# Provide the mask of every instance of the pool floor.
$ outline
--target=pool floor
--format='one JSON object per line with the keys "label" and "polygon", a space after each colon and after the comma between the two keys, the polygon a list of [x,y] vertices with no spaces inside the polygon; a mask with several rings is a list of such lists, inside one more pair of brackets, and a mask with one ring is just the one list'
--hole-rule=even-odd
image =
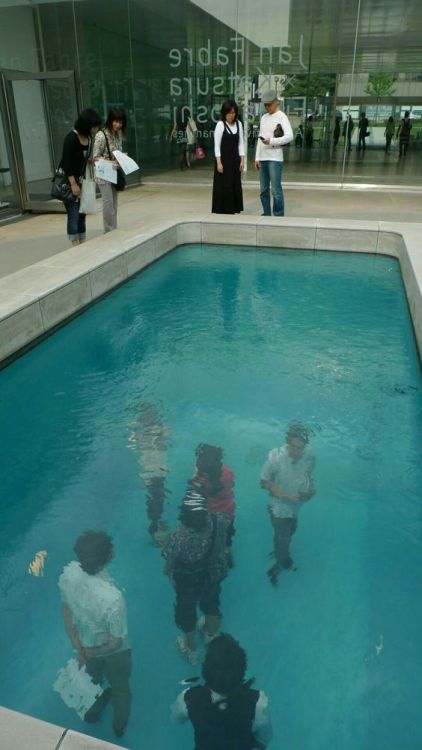
{"label": "pool floor", "polygon": [[[0,618],[1,658],[0,704],[136,750],[194,747],[191,726],[171,726],[168,708],[181,689],[180,681],[201,672],[183,662],[175,648],[174,599],[159,552],[149,539],[138,420],[146,409],[153,408],[168,431],[165,521],[174,529],[188,478],[192,476],[195,448],[201,441],[221,446],[236,478],[235,566],[222,586],[223,630],[234,635],[248,653],[248,674],[269,697],[274,731],[271,747],[295,750],[418,750],[422,747],[419,698],[421,692],[422,662],[420,657],[422,549],[420,531],[420,461],[422,397],[420,370],[398,263],[387,257],[194,245],[179,248],[53,335],[0,374],[1,473]],[[126,594],[134,666],[132,678],[133,708],[126,735],[119,741],[112,735],[110,707],[99,724],[87,726],[51,690],[58,671],[73,654],[62,624],[57,581],[78,535],[87,529],[103,529],[112,535],[116,552],[110,571]],[[291,549],[298,570],[283,572],[275,589],[266,578],[272,542],[266,495],[259,487],[260,470],[270,448],[282,445],[288,424],[302,422],[312,431],[311,444],[316,456],[316,496],[302,509]],[[29,576],[27,567],[39,550],[46,550],[44,576]]]}

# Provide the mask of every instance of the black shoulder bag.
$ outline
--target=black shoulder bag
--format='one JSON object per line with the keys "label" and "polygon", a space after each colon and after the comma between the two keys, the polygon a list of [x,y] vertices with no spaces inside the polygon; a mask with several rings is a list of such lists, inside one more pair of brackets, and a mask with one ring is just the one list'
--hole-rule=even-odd
{"label": "black shoulder bag", "polygon": [[[126,183],[125,176],[121,168],[117,168],[117,182],[114,186],[117,191],[122,191],[126,188]],[[109,158],[112,162],[114,160],[111,152],[108,139],[106,135],[105,130],[102,131],[104,135],[109,156]]]}
{"label": "black shoulder bag", "polygon": [[[73,202],[79,200],[79,198],[73,194],[72,189],[67,176],[60,165],[56,170],[52,180],[52,185],[50,193],[52,198],[60,200],[64,202]],[[89,158],[90,158],[92,147],[92,140],[89,136],[88,148],[84,166],[83,174],[85,175],[86,167]]]}

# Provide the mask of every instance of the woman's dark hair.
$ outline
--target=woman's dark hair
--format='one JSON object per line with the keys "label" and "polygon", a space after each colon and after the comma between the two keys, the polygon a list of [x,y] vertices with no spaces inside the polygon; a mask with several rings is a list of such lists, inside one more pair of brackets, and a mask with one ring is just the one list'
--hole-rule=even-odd
{"label": "woman's dark hair", "polygon": [[113,546],[111,537],[104,532],[96,532],[89,529],[77,539],[75,544],[74,549],[82,568],[86,573],[93,575],[103,568],[112,559]]}
{"label": "woman's dark hair", "polygon": [[208,479],[211,486],[210,491],[212,496],[216,494],[224,487],[221,483],[222,466],[223,450],[219,447],[201,443],[196,447],[196,465],[199,476]]}
{"label": "woman's dark hair", "polygon": [[180,508],[179,519],[182,524],[197,531],[201,531],[206,527],[208,515],[206,499],[202,493],[201,488],[193,482],[190,481],[186,495]]}
{"label": "woman's dark hair", "polygon": [[91,129],[96,126],[100,127],[102,120],[100,116],[95,110],[91,109],[84,109],[79,115],[77,119],[74,124],[74,129],[79,133],[88,137],[91,133]]}
{"label": "woman's dark hair", "polygon": [[190,110],[185,106],[179,107],[177,113],[176,118],[176,122],[177,130],[181,130],[185,131],[187,127],[188,121],[191,116]]}
{"label": "woman's dark hair", "polygon": [[112,107],[108,112],[106,121],[105,126],[111,132],[113,121],[122,121],[122,129],[121,127],[122,132],[125,132],[127,123],[127,118],[124,109],[117,107]]}
{"label": "woman's dark hair", "polygon": [[246,652],[232,636],[228,634],[223,633],[218,636],[208,645],[206,654],[202,668],[202,675],[208,687],[216,692],[227,696],[228,694],[244,685],[244,679],[247,667],[247,659]]}
{"label": "woman's dark hair", "polygon": [[237,102],[229,99],[224,102],[221,108],[220,115],[220,119],[224,122],[228,113],[234,110],[235,114],[235,121],[237,120],[239,115]]}
{"label": "woman's dark hair", "polygon": [[393,116],[391,116],[388,118],[388,122],[394,122],[394,120]]}

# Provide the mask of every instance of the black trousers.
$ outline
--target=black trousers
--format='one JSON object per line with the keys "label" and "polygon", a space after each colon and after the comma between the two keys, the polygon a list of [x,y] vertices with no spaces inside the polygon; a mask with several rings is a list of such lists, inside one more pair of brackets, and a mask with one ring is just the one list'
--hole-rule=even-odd
{"label": "black trousers", "polygon": [[282,564],[290,558],[290,545],[291,539],[297,528],[297,520],[295,517],[281,518],[275,516],[269,508],[270,517],[274,532],[274,550],[276,561],[281,564]]}
{"label": "black trousers", "polygon": [[208,573],[204,575],[194,575],[181,572],[174,572],[174,578],[176,594],[175,611],[175,623],[179,629],[186,633],[192,632],[195,628],[197,619],[197,606],[206,615],[220,616],[220,581],[212,581]]}

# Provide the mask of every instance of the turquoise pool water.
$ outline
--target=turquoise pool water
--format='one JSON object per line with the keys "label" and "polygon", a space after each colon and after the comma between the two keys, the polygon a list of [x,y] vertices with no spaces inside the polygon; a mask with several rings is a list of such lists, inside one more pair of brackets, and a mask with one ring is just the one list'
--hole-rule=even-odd
{"label": "turquoise pool water", "polygon": [[[111,532],[117,550],[111,573],[125,589],[134,662],[132,716],[122,744],[136,750],[193,748],[191,726],[172,727],[168,708],[180,690],[179,680],[199,672],[183,662],[174,648],[173,597],[158,550],[149,541],[144,492],[139,477],[139,451],[132,439],[134,426],[146,404],[154,406],[169,429],[166,519],[172,528],[193,465],[195,447],[200,441],[221,445],[236,476],[237,532],[234,542],[235,567],[222,586],[223,629],[237,637],[249,654],[249,673],[270,698],[274,729],[273,750],[419,750],[422,746],[420,715],[422,606],[420,592],[422,566],[420,468],[422,394],[420,371],[398,264],[388,257],[192,246],[180,248],[92,308],[0,373],[1,474],[0,617],[1,663],[0,704],[113,742],[110,708],[99,725],[85,726],[51,689],[57,672],[72,655],[61,619],[57,579],[70,558],[75,537],[90,527]],[[260,468],[270,448],[281,444],[290,421],[301,421],[313,429],[312,446],[316,455],[316,496],[302,510],[292,548],[298,571],[283,573],[275,590],[265,577],[272,540],[265,495],[259,488]],[[28,566],[38,550],[47,550],[44,577],[28,576]]]}

